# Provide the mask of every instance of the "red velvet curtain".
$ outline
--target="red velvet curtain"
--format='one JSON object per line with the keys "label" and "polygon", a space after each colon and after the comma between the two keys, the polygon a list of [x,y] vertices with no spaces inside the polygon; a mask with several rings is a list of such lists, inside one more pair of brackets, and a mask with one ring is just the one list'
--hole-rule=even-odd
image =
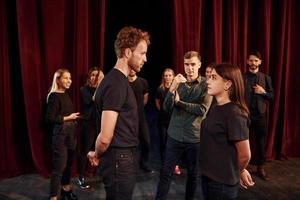
{"label": "red velvet curtain", "polygon": [[[11,96],[10,73],[8,53],[8,35],[7,30],[3,29],[0,32],[0,111],[1,115],[0,126],[0,136],[1,140],[0,145],[0,177],[7,173],[7,176],[12,176],[16,175],[18,171],[17,158],[14,146],[12,135],[12,124],[11,117],[12,119]],[[0,23],[2,27],[7,27],[7,17],[6,2],[2,1],[0,3]]]}
{"label": "red velvet curtain", "polygon": [[[78,88],[82,85],[89,67],[97,65],[103,68],[103,60],[105,17],[105,0],[48,0],[44,1],[34,0],[18,1],[14,2],[9,0],[0,2],[1,8],[0,14],[1,26],[0,36],[1,46],[0,52],[1,62],[1,100],[0,104],[1,118],[0,144],[1,148],[0,157],[0,178],[12,176],[18,174],[24,173],[23,164],[18,161],[22,156],[32,160],[33,164],[32,169],[36,169],[40,174],[47,175],[50,161],[50,143],[51,138],[46,132],[42,123],[44,115],[43,110],[45,106],[45,98],[52,81],[53,74],[58,68],[63,67],[68,68],[71,73],[73,82],[69,92],[74,103],[78,108],[79,92]],[[14,128],[11,126],[18,126],[18,122],[14,121],[13,115],[22,114],[13,112],[11,96],[13,92],[11,84],[17,81],[11,74],[10,69],[15,69],[20,68],[20,81],[18,85],[21,89],[22,96],[19,97],[20,104],[24,104],[24,123],[22,133],[14,133]],[[29,143],[29,153],[32,155],[17,155],[21,148],[16,144],[15,140],[18,140],[18,134],[26,136]],[[17,40],[18,55],[9,55],[10,40]],[[14,24],[17,33],[16,38],[8,37],[9,28],[8,24]],[[14,62],[9,62],[9,60],[19,59],[19,66]],[[10,9],[15,9],[14,16],[7,11],[14,12]],[[8,19],[13,16],[16,20]]]}
{"label": "red velvet curtain", "polygon": [[242,1],[236,0],[190,0],[189,3],[182,1],[172,1],[174,15],[173,28],[173,52],[173,64],[176,72],[183,72],[183,56],[186,51],[193,50],[199,51],[203,58],[204,65],[211,62],[230,62],[239,65],[244,73],[247,69],[246,64],[247,52],[254,49],[259,50],[263,56],[263,64],[261,70],[271,76],[275,92],[275,100],[269,105],[268,123],[269,133],[267,139],[267,158],[270,160],[276,158],[280,158],[290,156],[300,156],[300,134],[299,115],[299,106],[300,94],[299,90],[300,80],[296,76],[300,71],[297,65],[300,61],[300,57],[298,55],[300,43],[299,35],[300,23],[295,19],[299,19],[300,7],[299,1],[295,0],[280,1],[264,0],[246,0]]}

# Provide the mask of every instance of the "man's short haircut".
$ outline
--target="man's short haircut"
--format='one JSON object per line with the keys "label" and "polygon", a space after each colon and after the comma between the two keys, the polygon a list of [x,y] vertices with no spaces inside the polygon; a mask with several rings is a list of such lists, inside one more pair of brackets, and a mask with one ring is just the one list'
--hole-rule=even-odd
{"label": "man's short haircut", "polygon": [[146,45],[150,45],[150,35],[148,34],[149,33],[141,30],[142,29],[135,28],[131,26],[128,26],[121,29],[118,34],[114,44],[115,52],[118,58],[120,58],[124,55],[125,49],[129,48],[133,51],[134,51],[136,47],[141,40],[143,40],[148,44]]}
{"label": "man's short haircut", "polygon": [[262,60],[262,57],[259,51],[255,50],[251,51],[248,55],[248,59],[251,55],[255,56],[261,60]]}
{"label": "man's short haircut", "polygon": [[189,59],[193,57],[197,57],[199,60],[200,61],[201,61],[201,57],[199,53],[196,51],[188,51],[186,54],[185,52],[184,59]]}

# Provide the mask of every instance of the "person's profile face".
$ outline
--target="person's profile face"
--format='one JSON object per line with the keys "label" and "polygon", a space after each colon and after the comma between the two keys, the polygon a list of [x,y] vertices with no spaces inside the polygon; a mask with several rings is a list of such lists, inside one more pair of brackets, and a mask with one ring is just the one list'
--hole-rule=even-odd
{"label": "person's profile face", "polygon": [[208,86],[207,87],[208,90],[207,91],[208,94],[214,96],[218,96],[222,95],[227,92],[226,91],[225,89],[226,87],[229,88],[230,86],[230,85],[229,81],[224,79],[213,69],[211,73],[211,78],[206,80]]}
{"label": "person's profile face", "polygon": [[147,57],[146,57],[148,46],[146,42],[147,41],[141,40],[138,44],[136,48],[132,52],[132,54],[128,61],[128,63],[129,67],[137,73],[140,71],[143,66],[146,61],[147,63]]}
{"label": "person's profile face", "polygon": [[59,90],[63,90],[64,91],[70,88],[72,82],[71,78],[71,74],[68,72],[64,72],[61,77],[57,80],[58,88]]}

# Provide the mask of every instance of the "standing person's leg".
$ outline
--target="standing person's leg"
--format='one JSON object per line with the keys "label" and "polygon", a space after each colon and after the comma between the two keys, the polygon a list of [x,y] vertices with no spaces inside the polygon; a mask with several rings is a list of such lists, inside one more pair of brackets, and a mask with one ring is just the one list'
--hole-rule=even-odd
{"label": "standing person's leg", "polygon": [[94,144],[96,139],[95,137],[96,133],[95,128],[95,120],[91,120],[93,121],[83,121],[82,123],[80,147],[80,151],[79,156],[77,170],[78,168],[78,175],[79,177],[76,182],[81,188],[90,188],[90,185],[86,184],[85,179],[85,172],[87,164],[88,164],[87,159],[87,154],[89,151],[94,149]]}
{"label": "standing person's leg", "polygon": [[168,125],[164,124],[159,124],[158,127],[159,134],[160,144],[160,148],[161,164],[162,164],[164,160],[165,155],[165,151],[167,139],[167,131]]}
{"label": "standing person's leg", "polygon": [[194,143],[190,144],[186,144],[185,151],[187,166],[187,181],[186,186],[185,199],[187,200],[194,199],[197,188],[198,182],[200,181],[199,164],[200,148],[200,144],[198,143]]}
{"label": "standing person's leg", "polygon": [[80,179],[84,177],[85,168],[86,168],[87,159],[88,143],[89,138],[88,127],[88,121],[84,120],[83,120],[81,124],[80,141],[80,150],[78,162],[77,169],[78,174]]}
{"label": "standing person's leg", "polygon": [[131,200],[136,182],[137,174],[137,149],[128,149],[122,150],[124,149],[120,150],[117,150],[115,156],[116,156],[116,160],[118,167],[116,167],[116,189],[117,187],[116,196],[116,200]]}
{"label": "standing person's leg", "polygon": [[203,194],[204,200],[237,200],[238,198],[239,187],[240,187],[239,183],[238,183],[234,185],[229,185],[220,183],[213,180],[208,177],[204,176],[202,176],[202,187],[204,195]]}
{"label": "standing person's leg", "polygon": [[139,130],[140,138],[140,151],[141,149],[140,156],[140,165],[142,169],[149,171],[151,171],[149,166],[150,150],[150,138],[148,126],[146,119],[142,119],[144,120],[140,121],[140,126]]}
{"label": "standing person's leg", "polygon": [[101,158],[101,168],[106,194],[106,200],[128,200],[132,199],[133,190],[136,182],[137,170],[137,149],[132,149],[122,150],[115,148],[110,148],[105,152]]}
{"label": "standing person's leg", "polygon": [[160,179],[159,181],[155,199],[160,200],[167,199],[168,194],[171,182],[173,175],[173,171],[176,165],[183,154],[184,150],[183,144],[175,140],[168,136],[167,141],[165,153],[165,160],[164,160],[162,168],[160,172]]}
{"label": "standing person's leg", "polygon": [[65,135],[57,134],[52,137],[52,169],[50,181],[50,197],[57,197],[58,193],[61,188],[61,182],[62,174],[66,166],[67,158],[67,146],[65,146]]}
{"label": "standing person's leg", "polygon": [[76,129],[77,127],[75,124],[75,123],[70,122],[65,126],[64,131],[66,135],[65,145],[67,146],[68,150],[67,149],[67,154],[66,167],[65,167],[61,181],[62,187],[63,185],[61,192],[61,199],[73,200],[77,200],[77,196],[73,193],[71,187],[70,188],[71,173],[73,161],[75,157],[75,152],[77,141]]}
{"label": "standing person's leg", "polygon": [[267,128],[266,127],[265,118],[262,114],[262,116],[256,118],[254,122],[253,126],[255,133],[255,142],[257,154],[257,163],[256,161],[257,167],[257,172],[260,177],[265,180],[269,180],[270,178],[266,173],[264,166],[266,161],[266,149],[265,151],[266,138]]}

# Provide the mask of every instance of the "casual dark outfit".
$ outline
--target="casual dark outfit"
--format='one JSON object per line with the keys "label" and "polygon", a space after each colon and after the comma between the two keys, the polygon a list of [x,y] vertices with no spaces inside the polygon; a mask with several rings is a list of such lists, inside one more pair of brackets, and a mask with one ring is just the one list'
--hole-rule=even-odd
{"label": "casual dark outfit", "polygon": [[73,104],[68,94],[69,93],[54,93],[49,94],[46,116],[46,120],[51,124],[53,128],[52,143],[52,170],[50,182],[50,196],[56,196],[61,188],[61,185],[66,185],[70,184],[72,162],[73,162],[75,154],[76,142],[76,127],[77,123],[74,121],[64,122],[63,118],[69,115],[74,112]]}
{"label": "casual dark outfit", "polygon": [[169,88],[165,88],[159,87],[156,92],[156,99],[159,99],[160,105],[160,109],[158,115],[157,124],[160,140],[160,148],[161,162],[163,162],[165,155],[165,150],[167,139],[167,131],[170,121],[171,116],[171,112],[166,112],[163,107],[163,104],[168,91],[169,91]]}
{"label": "casual dark outfit", "polygon": [[132,88],[137,102],[139,121],[139,135],[138,133],[139,139],[139,147],[140,151],[139,160],[140,167],[144,169],[150,169],[149,165],[150,151],[150,138],[148,126],[144,111],[144,95],[148,93],[149,93],[149,88],[147,80],[143,78],[137,77],[133,82],[129,82],[129,84]]}
{"label": "casual dark outfit", "polygon": [[188,173],[185,196],[185,199],[194,199],[195,193],[199,179],[199,168],[198,164],[200,135],[200,128],[201,122],[211,103],[211,98],[207,94],[207,85],[204,77],[199,77],[194,82],[188,83],[180,83],[177,89],[177,91],[180,97],[180,101],[175,104],[175,95],[169,91],[166,95],[163,108],[168,112],[172,111],[170,123],[168,129],[168,135],[165,154],[165,159],[161,170],[159,183],[156,195],[156,199],[167,199],[167,197],[171,182],[174,168],[182,156],[185,156],[187,163],[187,169]]}
{"label": "casual dark outfit", "polygon": [[99,115],[97,115],[99,124],[101,117],[101,113],[106,110],[115,111],[119,113],[111,143],[107,150],[101,155],[100,162],[100,168],[102,172],[103,180],[106,192],[106,199],[111,200],[127,200],[131,199],[136,181],[137,169],[137,161],[138,129],[138,117],[136,99],[125,75],[120,71],[114,68],[104,78],[96,92],[96,107]]}
{"label": "casual dark outfit", "polygon": [[210,112],[204,120],[203,120],[201,129],[200,152],[200,165],[202,176],[202,188],[204,196],[204,199],[237,199],[238,195],[240,175],[240,171],[238,161],[237,151],[235,146],[235,142],[249,139],[249,131],[248,127],[249,121],[247,117],[241,113],[241,111],[236,104],[231,102],[223,105],[217,105],[211,108]]}
{"label": "casual dark outfit", "polygon": [[[250,129],[255,133],[255,145],[256,149],[255,150],[257,158],[254,164],[259,166],[265,164],[266,158],[266,154],[265,147],[267,130],[266,123],[266,115],[265,117],[266,109],[266,102],[272,100],[274,97],[274,93],[272,85],[271,78],[267,75],[258,71],[256,74],[250,73],[252,72],[248,72],[244,74],[245,88],[245,99],[247,104],[250,111],[250,115],[251,123]],[[252,87],[257,84],[265,88],[266,94],[255,94]]]}
{"label": "casual dark outfit", "polygon": [[84,173],[86,169],[87,161],[87,153],[92,150],[94,149],[94,144],[98,133],[96,131],[96,113],[95,104],[92,98],[95,91],[95,88],[90,87],[86,86],[84,86],[80,88],[81,101],[81,107],[80,111],[81,115],[81,128],[80,153],[78,161],[78,169],[79,179],[85,178],[84,177]]}

